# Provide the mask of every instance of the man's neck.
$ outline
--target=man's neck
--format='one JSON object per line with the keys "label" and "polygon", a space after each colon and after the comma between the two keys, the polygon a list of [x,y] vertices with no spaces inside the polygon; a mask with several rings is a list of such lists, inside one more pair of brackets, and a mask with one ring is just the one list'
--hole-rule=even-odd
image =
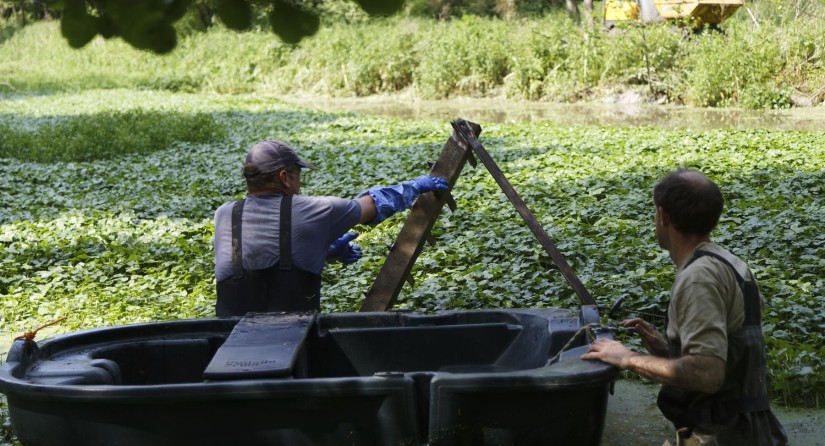
{"label": "man's neck", "polygon": [[683,234],[677,233],[671,240],[670,256],[677,268],[681,268],[688,260],[688,256],[695,250],[698,245],[705,242],[710,242],[710,237],[707,235]]}
{"label": "man's neck", "polygon": [[283,195],[292,195],[286,193],[282,189],[278,188],[270,188],[272,189],[260,190],[256,191],[252,192],[253,191],[248,191],[248,195],[252,196],[261,195],[272,195],[276,194]]}

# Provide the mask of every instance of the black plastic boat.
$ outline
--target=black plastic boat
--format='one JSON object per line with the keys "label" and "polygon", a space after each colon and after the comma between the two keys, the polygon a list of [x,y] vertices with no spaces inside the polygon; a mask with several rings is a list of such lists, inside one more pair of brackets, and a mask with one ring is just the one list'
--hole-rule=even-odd
{"label": "black plastic boat", "polygon": [[252,313],[241,319],[210,319],[142,324],[98,329],[65,335],[38,344],[16,341],[0,371],[0,390],[6,394],[13,428],[25,445],[86,445],[279,444],[296,445],[495,444],[598,445],[601,439],[609,389],[616,376],[616,369],[603,363],[579,359],[588,342],[583,327],[599,321],[596,309],[586,306],[579,311],[560,310],[458,311],[424,315],[394,312],[317,315],[313,313]]}

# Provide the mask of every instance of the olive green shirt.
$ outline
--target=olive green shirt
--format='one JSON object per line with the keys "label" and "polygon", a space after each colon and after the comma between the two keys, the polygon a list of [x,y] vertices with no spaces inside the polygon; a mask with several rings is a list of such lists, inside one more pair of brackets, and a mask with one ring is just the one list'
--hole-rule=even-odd
{"label": "olive green shirt", "polygon": [[[667,329],[667,339],[681,341],[682,355],[689,354],[713,355],[727,361],[727,335],[741,328],[744,322],[744,301],[743,294],[731,269],[721,261],[710,256],[703,256],[687,266],[679,269],[671,292],[668,310],[669,322]],[[711,242],[706,242],[697,246],[689,258],[698,250],[709,251],[720,255],[729,261],[745,280],[753,280],[746,264],[733,254]]]}

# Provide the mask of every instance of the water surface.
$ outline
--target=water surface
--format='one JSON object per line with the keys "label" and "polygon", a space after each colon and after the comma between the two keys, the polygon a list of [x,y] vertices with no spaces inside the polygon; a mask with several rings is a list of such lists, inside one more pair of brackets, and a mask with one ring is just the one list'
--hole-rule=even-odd
{"label": "water surface", "polygon": [[455,99],[436,101],[427,101],[404,97],[334,98],[300,97],[286,97],[285,102],[316,110],[335,112],[347,111],[370,115],[403,119],[449,121],[459,117],[482,124],[497,123],[552,122],[564,126],[587,125],[624,126],[650,126],[659,128],[704,130],[713,129],[768,129],[798,131],[825,131],[825,106],[780,110],[709,109],[667,105],[599,103],[575,104],[562,104],[494,99]]}

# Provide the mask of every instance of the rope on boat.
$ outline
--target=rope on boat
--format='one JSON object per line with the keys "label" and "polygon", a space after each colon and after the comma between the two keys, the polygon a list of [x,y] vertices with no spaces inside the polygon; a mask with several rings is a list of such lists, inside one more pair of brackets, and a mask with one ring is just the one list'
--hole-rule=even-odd
{"label": "rope on boat", "polygon": [[22,334],[14,339],[14,341],[20,340],[24,340],[27,344],[31,344],[34,340],[35,337],[39,331],[45,328],[59,323],[67,319],[67,317],[65,316],[43,325],[32,331],[27,331]]}
{"label": "rope on boat", "polygon": [[600,323],[591,323],[585,325],[578,330],[573,335],[570,339],[560,350],[557,354],[552,357],[546,362],[545,367],[549,366],[553,364],[558,361],[563,352],[564,352],[570,348],[582,333],[586,333],[588,342],[592,342],[596,339],[591,330],[594,327],[600,326]]}

